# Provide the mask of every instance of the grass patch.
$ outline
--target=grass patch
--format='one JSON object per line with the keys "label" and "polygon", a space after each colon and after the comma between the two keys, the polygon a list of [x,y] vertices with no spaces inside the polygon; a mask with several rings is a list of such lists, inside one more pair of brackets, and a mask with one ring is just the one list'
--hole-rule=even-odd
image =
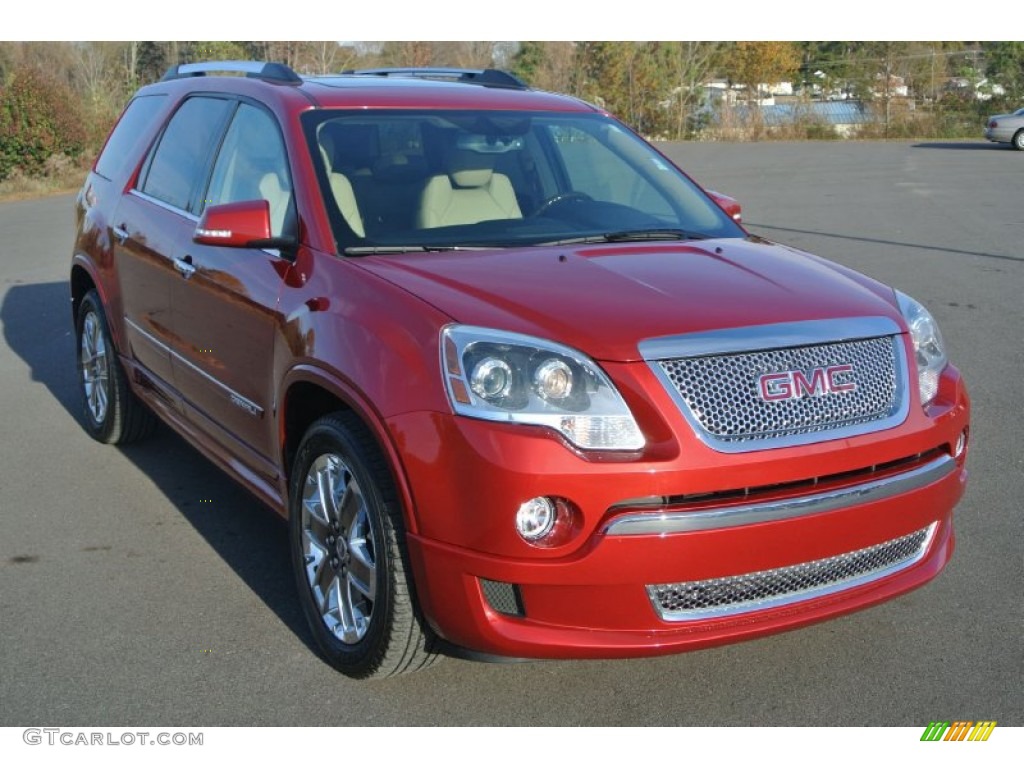
{"label": "grass patch", "polygon": [[54,155],[47,159],[41,174],[29,176],[16,168],[6,179],[0,181],[0,202],[29,199],[77,192],[81,187],[88,172],[88,165],[86,161],[73,159],[63,155]]}

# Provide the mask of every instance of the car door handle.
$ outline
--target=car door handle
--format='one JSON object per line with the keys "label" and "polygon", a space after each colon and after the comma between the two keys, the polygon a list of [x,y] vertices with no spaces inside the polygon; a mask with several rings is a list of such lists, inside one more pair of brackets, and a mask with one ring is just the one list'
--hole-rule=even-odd
{"label": "car door handle", "polygon": [[123,226],[116,226],[112,227],[112,231],[119,244],[123,245],[129,237],[129,231]]}
{"label": "car door handle", "polygon": [[186,257],[173,259],[173,263],[174,269],[180,273],[185,279],[191,278],[196,271],[197,267],[193,265],[191,256],[184,256]]}

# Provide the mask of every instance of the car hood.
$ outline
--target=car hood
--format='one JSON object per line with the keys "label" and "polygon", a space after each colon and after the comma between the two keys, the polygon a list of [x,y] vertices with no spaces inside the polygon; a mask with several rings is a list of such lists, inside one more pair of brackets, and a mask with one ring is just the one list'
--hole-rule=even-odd
{"label": "car hood", "polygon": [[576,348],[597,359],[621,361],[639,360],[638,343],[645,339],[719,329],[795,321],[870,316],[888,316],[904,327],[894,303],[892,290],[853,271],[795,249],[752,238],[645,244],[610,244],[369,256],[359,259],[358,265],[420,297],[459,323],[502,329],[551,339]]}

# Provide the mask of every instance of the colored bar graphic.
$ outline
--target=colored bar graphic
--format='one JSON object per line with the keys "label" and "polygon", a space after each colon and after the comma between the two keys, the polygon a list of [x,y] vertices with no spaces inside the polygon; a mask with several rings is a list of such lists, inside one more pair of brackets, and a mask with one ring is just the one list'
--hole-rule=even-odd
{"label": "colored bar graphic", "polygon": [[987,741],[997,724],[997,721],[978,721],[977,723],[970,721],[931,721],[924,731],[920,739],[922,741]]}

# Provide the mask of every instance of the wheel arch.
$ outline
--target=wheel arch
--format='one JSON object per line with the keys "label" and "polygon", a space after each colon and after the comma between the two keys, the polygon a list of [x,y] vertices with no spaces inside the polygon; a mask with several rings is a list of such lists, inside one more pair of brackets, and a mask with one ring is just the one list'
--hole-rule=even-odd
{"label": "wheel arch", "polygon": [[103,302],[103,297],[97,282],[89,271],[80,260],[76,260],[72,266],[70,276],[70,284],[72,311],[73,318],[77,317],[79,307],[84,296],[91,290],[96,290]]}
{"label": "wheel arch", "polygon": [[290,486],[293,464],[303,436],[313,422],[324,415],[340,411],[353,413],[367,429],[387,462],[404,508],[407,533],[414,533],[418,531],[413,497],[400,456],[381,415],[374,409],[367,398],[332,373],[310,365],[300,365],[289,371],[281,390],[280,404],[278,417],[281,458],[286,489]]}
{"label": "wheel arch", "polygon": [[77,322],[78,313],[81,302],[90,290],[94,290],[98,295],[115,347],[119,352],[124,349],[121,323],[115,322],[116,318],[111,316],[111,308],[108,294],[104,287],[103,281],[98,278],[94,265],[81,255],[76,254],[72,261],[72,265],[69,278],[72,319],[73,323]]}

